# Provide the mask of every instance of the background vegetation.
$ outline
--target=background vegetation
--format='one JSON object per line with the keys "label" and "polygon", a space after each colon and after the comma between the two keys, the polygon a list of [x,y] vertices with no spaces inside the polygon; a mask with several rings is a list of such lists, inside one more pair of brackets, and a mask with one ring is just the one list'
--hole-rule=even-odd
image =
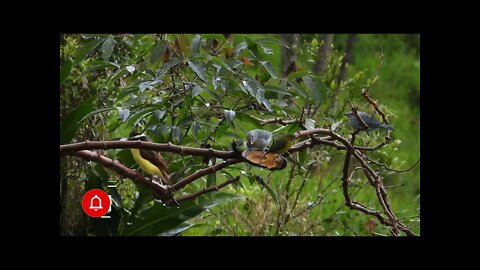
{"label": "background vegetation", "polygon": [[[262,34],[122,34],[118,35],[96,34],[69,34],[60,36],[60,126],[61,144],[88,140],[95,141],[126,137],[133,128],[145,131],[154,142],[169,142],[185,146],[231,150],[231,139],[245,138],[245,132],[258,127],[272,131],[282,127],[278,124],[263,124],[258,120],[279,117],[285,119],[304,118],[306,128],[318,127],[331,128],[346,138],[352,131],[342,113],[348,112],[347,99],[358,105],[361,109],[372,113],[372,109],[361,96],[361,90],[371,84],[370,94],[379,102],[396,129],[389,144],[371,153],[369,157],[394,169],[407,169],[420,159],[420,62],[419,35],[321,34],[278,35]],[[205,194],[193,201],[182,202],[180,208],[168,208],[153,200],[151,191],[95,163],[68,156],[62,156],[60,167],[60,222],[62,235],[309,235],[345,236],[390,235],[389,230],[372,217],[346,207],[341,186],[342,168],[345,152],[323,145],[295,153],[284,170],[270,171],[240,163],[198,180],[181,190],[178,195],[192,193],[240,175],[239,183],[227,186],[218,192]],[[405,173],[392,172],[380,166],[372,165],[384,178],[392,209],[415,233],[420,234],[420,164]],[[81,210],[81,200],[84,192],[92,188],[102,188],[113,196],[112,219],[90,219]],[[176,181],[221,160],[163,153]],[[375,193],[363,175],[355,174],[350,185],[351,197],[369,207],[380,209]],[[132,168],[137,168],[128,149],[98,151]],[[369,135],[361,133],[356,144],[372,146],[383,141],[384,132],[374,132]],[[304,127],[291,123],[274,133],[292,133]],[[117,184],[118,189],[107,188],[108,182]],[[235,116],[228,115],[224,111],[235,111]]]}

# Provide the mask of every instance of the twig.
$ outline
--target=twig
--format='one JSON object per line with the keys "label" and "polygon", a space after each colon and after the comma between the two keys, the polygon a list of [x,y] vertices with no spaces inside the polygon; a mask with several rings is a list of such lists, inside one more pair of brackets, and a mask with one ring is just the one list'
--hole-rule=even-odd
{"label": "twig", "polygon": [[377,102],[373,100],[371,96],[369,94],[368,90],[362,89],[362,96],[374,107],[377,112],[381,115],[384,122],[384,123],[389,124],[388,120],[385,114],[380,109]]}
{"label": "twig", "polygon": [[207,175],[211,173],[214,173],[230,165],[238,163],[243,162],[243,159],[229,159],[227,160],[216,164],[210,167],[209,167],[199,170],[196,172],[181,180],[173,185],[176,191],[177,190],[181,189],[181,188],[203,176]]}
{"label": "twig", "polygon": [[357,119],[361,125],[362,127],[361,129],[357,131],[354,131],[358,133],[361,130],[365,130],[368,129],[368,126],[358,114],[358,110],[357,106],[355,106],[349,101],[346,102],[350,105],[352,112]]}
{"label": "twig", "polygon": [[409,171],[413,169],[420,161],[420,159],[418,159],[416,163],[411,166],[410,168],[402,170],[393,169],[387,166],[386,164],[375,161],[368,157],[369,156],[364,155],[365,158],[370,162],[375,164],[379,166],[381,166],[390,171],[395,171],[393,172],[401,173]]}
{"label": "twig", "polygon": [[239,181],[240,177],[241,176],[237,176],[224,182],[223,183],[216,186],[208,187],[210,188],[205,188],[197,192],[187,195],[181,197],[175,200],[178,202],[189,200],[192,200],[198,197],[203,194],[215,191],[217,191],[222,188],[226,186],[235,182]]}
{"label": "twig", "polygon": [[271,123],[275,123],[280,124],[286,126],[284,125],[299,123],[300,121],[300,119],[289,119],[285,120],[281,118],[277,117],[269,119],[261,119],[254,116],[250,116],[260,122],[261,125],[265,125]]}
{"label": "twig", "polygon": [[380,68],[383,63],[384,57],[383,48],[380,44],[381,54],[381,58],[379,64],[378,63],[376,71],[369,84],[366,91],[368,92],[370,89],[371,85],[372,85],[374,80],[378,75]]}

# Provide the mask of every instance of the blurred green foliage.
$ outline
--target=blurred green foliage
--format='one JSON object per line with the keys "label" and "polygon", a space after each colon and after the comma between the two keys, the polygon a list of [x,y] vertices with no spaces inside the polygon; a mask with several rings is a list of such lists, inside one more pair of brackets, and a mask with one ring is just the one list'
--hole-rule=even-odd
{"label": "blurred green foliage", "polygon": [[[62,143],[89,140],[108,140],[127,136],[132,129],[143,131],[155,142],[168,142],[191,147],[208,147],[230,151],[232,139],[245,139],[246,130],[261,128],[279,133],[291,133],[301,129],[300,125],[261,124],[258,120],[276,117],[287,119],[304,117],[307,128],[318,127],[331,128],[346,138],[352,132],[342,113],[348,112],[347,99],[372,113],[372,108],[360,95],[362,89],[367,87],[376,74],[370,93],[380,103],[395,129],[391,143],[369,154],[370,158],[396,169],[407,169],[420,158],[420,66],[419,35],[356,35],[350,50],[350,60],[346,66],[346,77],[340,81],[339,76],[350,35],[335,33],[327,56],[325,69],[316,73],[312,71],[320,59],[325,40],[323,35],[311,34],[295,35],[296,44],[287,44],[280,35],[266,34],[83,34],[61,35],[60,54],[60,134]],[[100,169],[77,158],[63,157],[60,165],[61,235],[379,235],[389,235],[388,229],[372,217],[346,208],[341,187],[342,166],[345,152],[326,146],[317,146],[294,154],[286,169],[272,172],[242,163],[231,166],[194,182],[178,192],[178,196],[195,192],[203,188],[223,182],[236,176],[241,176],[239,184],[226,186],[221,192],[205,194],[194,201],[183,202],[180,208],[167,208],[154,201],[150,191],[136,185],[129,179],[122,179],[112,171]],[[420,229],[420,165],[405,173],[394,173],[372,164],[383,176],[393,211],[418,234]],[[115,197],[111,218],[107,221],[88,219],[81,211],[81,197],[93,183]],[[217,161],[162,152],[177,181]],[[381,209],[374,191],[362,174],[354,174],[350,189],[353,198],[372,208]],[[129,150],[109,150],[102,153],[132,168],[136,168]],[[383,141],[384,133],[378,131],[368,134],[361,133],[355,143],[372,146]],[[287,65],[282,58],[282,49],[290,48],[295,56],[296,68],[285,76]],[[106,188],[108,180],[117,183],[118,189]],[[383,65],[379,63],[383,52]]]}

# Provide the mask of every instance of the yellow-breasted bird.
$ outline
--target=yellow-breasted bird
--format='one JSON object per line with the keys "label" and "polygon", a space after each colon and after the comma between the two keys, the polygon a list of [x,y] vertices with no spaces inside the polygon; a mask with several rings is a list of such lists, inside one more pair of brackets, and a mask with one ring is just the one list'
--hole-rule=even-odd
{"label": "yellow-breasted bird", "polygon": [[287,134],[283,134],[281,135],[275,136],[274,135],[272,144],[269,148],[267,152],[270,153],[274,153],[279,154],[281,155],[285,153],[291,148],[296,137],[293,135]]}
{"label": "yellow-breasted bird", "polygon": [[[167,163],[161,155],[161,154],[153,150],[143,149],[130,149],[134,159],[141,169],[150,174],[157,175],[163,180],[164,184],[172,185],[172,183],[169,176]],[[128,140],[136,141],[137,140],[144,141],[149,141],[146,135],[134,131],[130,133]]]}

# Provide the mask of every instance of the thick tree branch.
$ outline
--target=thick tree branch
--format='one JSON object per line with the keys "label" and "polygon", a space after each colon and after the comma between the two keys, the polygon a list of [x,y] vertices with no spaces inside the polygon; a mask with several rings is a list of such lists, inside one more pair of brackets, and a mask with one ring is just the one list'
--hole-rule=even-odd
{"label": "thick tree branch", "polygon": [[196,198],[203,194],[215,191],[217,191],[222,188],[228,185],[236,182],[239,181],[240,177],[241,176],[237,176],[222,183],[218,185],[207,188],[205,188],[197,192],[187,195],[181,197],[175,200],[178,202],[186,201],[187,200],[191,200]]}
{"label": "thick tree branch", "polygon": [[86,150],[74,152],[70,154],[84,159],[98,163],[104,166],[112,169],[121,175],[127,178],[131,179],[138,184],[145,186],[153,190],[157,194],[161,196],[167,196],[171,194],[173,198],[173,189],[169,186],[164,186],[160,184],[145,177],[138,172],[127,167],[121,163],[115,160],[113,160],[98,153]]}
{"label": "thick tree branch", "polygon": [[235,158],[239,158],[239,154],[232,151],[221,151],[212,149],[196,148],[181,146],[169,143],[158,143],[138,141],[86,141],[84,142],[74,143],[72,144],[60,145],[60,153],[62,154],[75,151],[97,149],[123,149],[128,148],[147,149],[165,152],[170,152],[185,155],[204,156],[224,159]]}

